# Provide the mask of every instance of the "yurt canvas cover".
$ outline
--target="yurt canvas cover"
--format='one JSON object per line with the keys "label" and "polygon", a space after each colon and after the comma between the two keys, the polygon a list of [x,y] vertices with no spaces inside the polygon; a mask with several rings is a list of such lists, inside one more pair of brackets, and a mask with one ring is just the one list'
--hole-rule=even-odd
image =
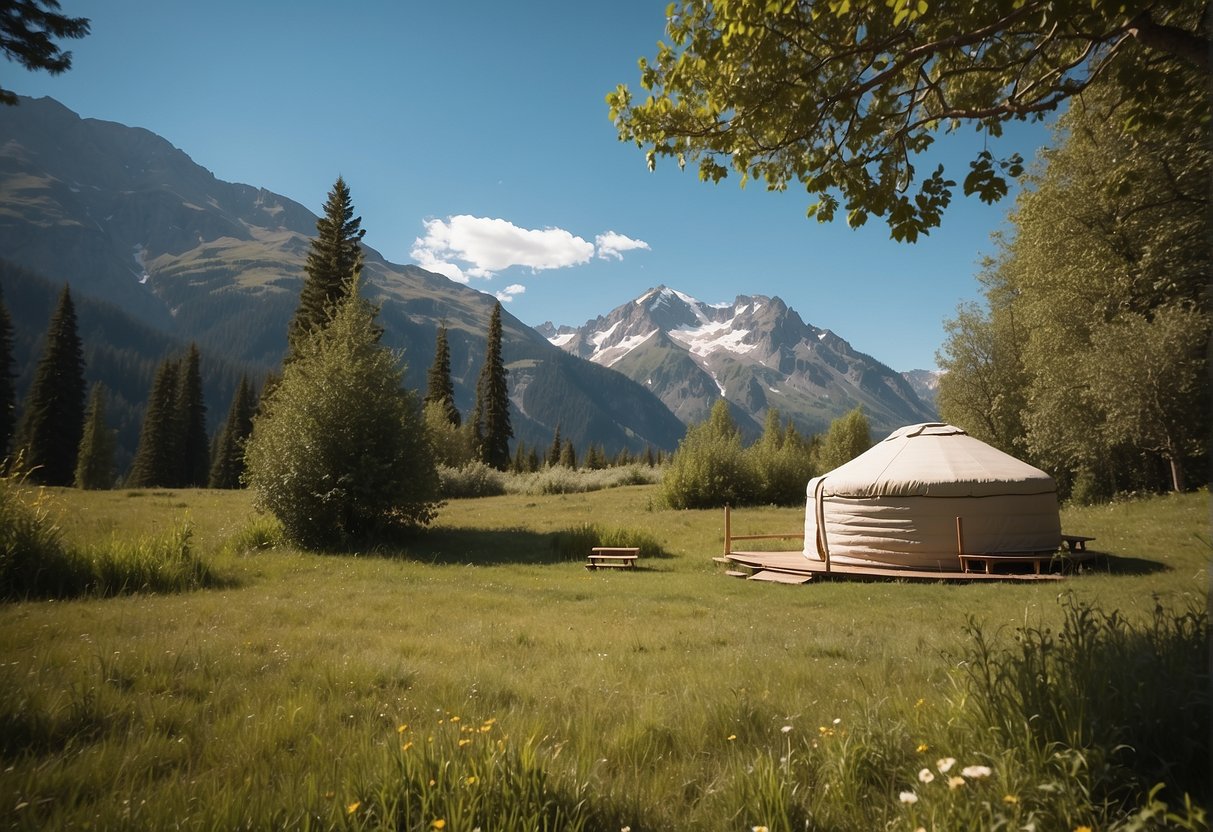
{"label": "yurt canvas cover", "polygon": [[902,427],[860,456],[808,483],[805,530],[805,557],[841,563],[951,570],[960,568],[956,517],[961,519],[964,552],[981,554],[1054,551],[1061,543],[1056,484],[1049,475],[968,435],[961,429],[941,422]]}

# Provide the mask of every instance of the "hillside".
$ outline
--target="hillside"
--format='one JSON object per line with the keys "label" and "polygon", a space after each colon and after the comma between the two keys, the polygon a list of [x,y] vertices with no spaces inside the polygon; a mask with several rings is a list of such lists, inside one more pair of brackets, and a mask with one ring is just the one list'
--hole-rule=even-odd
{"label": "hillside", "polygon": [[[149,131],[78,116],[52,99],[22,99],[19,107],[0,108],[0,250],[8,260],[55,283],[70,282],[77,297],[97,299],[123,310],[142,326],[182,344],[197,341],[205,357],[260,368],[276,367],[285,349],[287,323],[297,304],[303,266],[317,218],[303,205],[263,189],[218,180],[179,149]],[[674,448],[684,428],[651,393],[622,376],[588,362],[572,360],[507,312],[503,313],[503,351],[509,373],[515,437],[530,444],[548,443],[558,421],[562,434],[580,446],[594,442],[608,449]],[[367,293],[380,304],[385,343],[404,352],[407,384],[421,390],[432,356],[437,326],[447,325],[457,404],[466,412],[471,410],[493,298],[417,267],[392,264],[366,247]],[[45,327],[45,320],[17,319],[18,329]]]}

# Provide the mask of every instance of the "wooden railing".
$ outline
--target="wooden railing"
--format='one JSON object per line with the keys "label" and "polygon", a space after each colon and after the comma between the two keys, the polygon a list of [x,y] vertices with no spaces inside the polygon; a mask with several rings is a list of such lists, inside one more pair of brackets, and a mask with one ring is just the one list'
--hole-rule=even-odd
{"label": "wooden railing", "polygon": [[732,551],[732,542],[742,540],[804,539],[804,533],[746,535],[733,535],[731,531],[731,510],[729,506],[725,506],[724,531],[724,556],[729,555]]}

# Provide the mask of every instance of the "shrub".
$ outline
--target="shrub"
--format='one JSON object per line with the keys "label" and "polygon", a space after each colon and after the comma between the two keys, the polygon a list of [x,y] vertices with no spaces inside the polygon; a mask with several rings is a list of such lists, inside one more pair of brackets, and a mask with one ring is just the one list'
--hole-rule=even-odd
{"label": "shrub", "polygon": [[277,548],[283,544],[283,530],[277,520],[271,517],[259,517],[247,524],[225,541],[223,549],[231,554],[245,554]]}
{"label": "shrub", "polygon": [[553,539],[553,548],[561,558],[571,560],[584,559],[592,547],[638,547],[640,556],[651,558],[668,556],[660,541],[648,531],[633,528],[613,527],[605,527],[595,524],[583,524],[557,532]]}
{"label": "shrub", "polygon": [[438,482],[416,395],[402,388],[403,368],[398,356],[379,344],[380,331],[372,306],[359,296],[356,281],[347,298],[333,309],[332,321],[297,344],[296,358],[284,368],[282,379],[264,399],[246,449],[246,480],[256,495],[256,504],[278,518],[288,539],[305,549],[349,545],[403,527],[429,524],[438,508]]}
{"label": "shrub", "polygon": [[753,470],[742,449],[740,436],[728,412],[727,403],[722,399],[716,404],[708,421],[689,428],[663,478],[663,496],[672,509],[691,509],[750,504],[756,501],[757,485]]}
{"label": "shrub", "polygon": [[470,461],[457,468],[440,465],[437,469],[442,497],[449,498],[476,498],[506,494],[506,476],[499,471],[480,461]]}
{"label": "shrub", "polygon": [[39,594],[38,588],[50,581],[53,575],[62,571],[66,557],[61,532],[52,515],[49,494],[43,488],[29,486],[23,473],[8,473],[0,477],[0,596],[11,598]]}

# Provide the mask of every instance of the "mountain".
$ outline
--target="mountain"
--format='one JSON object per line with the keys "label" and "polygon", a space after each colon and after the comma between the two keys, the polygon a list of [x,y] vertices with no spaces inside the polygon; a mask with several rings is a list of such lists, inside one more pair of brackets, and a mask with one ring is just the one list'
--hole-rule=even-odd
{"label": "mountain", "polygon": [[934,411],[938,411],[937,402],[939,383],[942,373],[935,370],[916,369],[902,373],[920,400]]}
{"label": "mountain", "polygon": [[[81,117],[51,99],[21,98],[19,106],[0,108],[0,252],[8,261],[57,283],[70,282],[74,294],[118,306],[140,324],[179,343],[197,342],[203,354],[264,371],[277,367],[285,350],[287,324],[297,305],[304,264],[317,219],[305,206],[264,189],[221,181],[167,141],[147,130]],[[546,446],[559,422],[561,434],[583,447],[593,441],[612,453],[619,449],[674,448],[685,427],[650,392],[617,373],[565,354],[506,311],[503,315],[503,353],[508,369],[516,440]],[[439,324],[447,325],[457,403],[466,414],[472,408],[493,297],[418,268],[391,263],[366,246],[365,294],[380,305],[385,344],[404,351],[407,385],[423,390]],[[14,321],[17,327],[45,327],[45,321]],[[212,429],[223,415],[212,412]]]}
{"label": "mountain", "polygon": [[718,399],[725,397],[743,431],[753,436],[761,429],[767,410],[773,408],[807,434],[825,430],[832,420],[861,405],[876,436],[905,424],[932,420],[934,413],[918,399],[906,379],[871,357],[857,351],[832,332],[808,325],[778,297],[738,296],[732,304],[710,305],[661,285],[578,328],[545,326],[538,328],[553,343],[569,353],[621,372],[651,390],[686,424],[704,420]]}

